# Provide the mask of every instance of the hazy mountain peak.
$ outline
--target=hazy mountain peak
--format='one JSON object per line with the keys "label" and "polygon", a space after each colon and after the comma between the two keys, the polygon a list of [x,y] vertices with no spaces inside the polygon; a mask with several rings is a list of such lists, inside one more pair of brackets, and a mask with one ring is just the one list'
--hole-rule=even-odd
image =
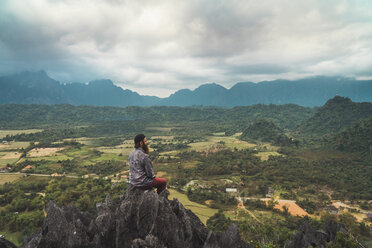
{"label": "hazy mountain peak", "polygon": [[112,80],[108,79],[98,79],[100,80],[96,80],[90,81],[88,85],[91,86],[114,86],[114,82],[113,84]]}
{"label": "hazy mountain peak", "polygon": [[199,87],[194,90],[195,91],[199,90],[212,89],[218,89],[227,90],[226,88],[218,84],[213,82],[214,83],[209,83],[200,85]]}
{"label": "hazy mountain peak", "polygon": [[57,82],[57,81],[49,77],[49,75],[43,70],[38,71],[34,72],[30,71],[24,71],[19,73],[13,76],[16,77],[17,79],[28,80],[34,81],[39,80],[49,80]]}

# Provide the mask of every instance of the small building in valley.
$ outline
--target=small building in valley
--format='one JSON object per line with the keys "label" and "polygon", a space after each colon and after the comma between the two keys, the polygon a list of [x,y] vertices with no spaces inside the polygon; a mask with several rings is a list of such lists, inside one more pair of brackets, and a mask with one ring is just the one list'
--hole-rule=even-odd
{"label": "small building in valley", "polygon": [[22,169],[21,172],[25,172],[33,168],[33,166],[32,165],[28,165]]}
{"label": "small building in valley", "polygon": [[237,193],[237,188],[226,188],[226,192],[229,193]]}
{"label": "small building in valley", "polygon": [[329,205],[323,208],[323,210],[324,210],[331,214],[338,214],[339,209],[336,207],[332,205]]}
{"label": "small building in valley", "polygon": [[268,193],[266,194],[266,198],[272,198],[274,196],[275,192],[276,191],[272,188],[270,186],[268,189]]}

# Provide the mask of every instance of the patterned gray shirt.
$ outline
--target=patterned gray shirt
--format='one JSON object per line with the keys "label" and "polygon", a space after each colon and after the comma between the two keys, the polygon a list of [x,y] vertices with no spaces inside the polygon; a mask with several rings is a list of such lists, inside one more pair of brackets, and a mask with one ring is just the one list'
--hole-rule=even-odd
{"label": "patterned gray shirt", "polygon": [[136,187],[140,187],[148,185],[152,183],[155,176],[154,176],[152,163],[150,159],[148,154],[145,153],[143,149],[140,147],[131,152],[129,156],[129,166],[130,172],[129,170],[130,182],[131,184]]}

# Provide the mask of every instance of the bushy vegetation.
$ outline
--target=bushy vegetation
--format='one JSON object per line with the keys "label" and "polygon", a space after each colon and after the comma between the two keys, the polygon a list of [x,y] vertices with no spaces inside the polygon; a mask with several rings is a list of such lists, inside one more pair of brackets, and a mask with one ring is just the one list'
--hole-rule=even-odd
{"label": "bushy vegetation", "polygon": [[334,136],[333,141],[337,148],[341,151],[345,151],[358,153],[365,156],[370,156],[372,159],[372,118],[360,121],[344,131],[339,133]]}
{"label": "bushy vegetation", "polygon": [[306,134],[311,135],[323,135],[332,133],[336,133],[344,129],[361,120],[372,116],[372,103],[354,103],[348,98],[337,96],[327,101],[325,105],[317,109],[317,110],[313,116],[299,127],[299,131]]}
{"label": "bushy vegetation", "polygon": [[109,181],[101,178],[97,179],[85,179],[59,178],[51,180],[47,178],[32,177],[28,177],[16,183],[6,183],[0,187],[0,195],[3,195],[0,199],[0,230],[7,230],[11,232],[21,232],[25,235],[31,235],[36,229],[41,227],[44,216],[43,210],[48,202],[52,200],[61,206],[65,206],[73,204],[80,208],[81,210],[90,212],[94,214],[96,210],[95,207],[96,203],[104,201],[107,194],[111,195],[115,201],[118,201],[120,194],[124,193],[127,187],[127,183],[122,183],[113,187]]}
{"label": "bushy vegetation", "polygon": [[4,104],[0,106],[0,128],[7,129],[7,128],[18,129],[35,127],[40,128],[54,126],[70,126],[97,123],[105,123],[109,122],[126,124],[135,123],[141,125],[148,123],[162,123],[169,122],[173,123],[200,122],[218,123],[233,129],[241,129],[249,122],[260,119],[270,119],[282,128],[289,129],[293,129],[308,118],[313,114],[313,109],[307,108],[292,104],[282,105],[266,105],[260,104],[251,106],[237,107],[231,109],[215,107],[127,107],[123,108],[115,107],[75,106],[65,104],[57,105],[43,105],[33,104],[29,105],[13,104]]}
{"label": "bushy vegetation", "polygon": [[224,211],[218,211],[218,212],[207,220],[207,227],[211,230],[217,233],[220,232],[226,231],[233,223],[230,218],[226,217],[223,212]]}
{"label": "bushy vegetation", "polygon": [[263,119],[255,122],[250,125],[244,130],[242,136],[241,134],[241,138],[242,140],[251,141],[258,140],[264,142],[269,142],[275,145],[285,146],[290,145],[293,143],[291,139],[287,137],[284,133],[276,124],[271,121]]}

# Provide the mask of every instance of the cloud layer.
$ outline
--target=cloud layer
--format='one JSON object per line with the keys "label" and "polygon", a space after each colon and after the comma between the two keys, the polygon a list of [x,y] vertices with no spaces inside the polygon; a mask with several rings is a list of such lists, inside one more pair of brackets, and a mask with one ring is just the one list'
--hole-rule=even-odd
{"label": "cloud layer", "polygon": [[205,82],[216,82],[228,87],[239,81],[256,81],[280,78],[291,79],[313,75],[339,75],[366,78],[372,78],[372,2],[368,0],[363,1],[317,0],[270,0],[262,1],[206,0],[202,1],[144,0],[131,1],[127,0],[2,0],[0,6],[0,73],[5,74],[25,70],[37,70],[44,69],[53,77],[63,82],[84,82],[100,78],[111,78],[120,86],[131,89],[143,94],[166,96],[180,88],[194,88]]}

